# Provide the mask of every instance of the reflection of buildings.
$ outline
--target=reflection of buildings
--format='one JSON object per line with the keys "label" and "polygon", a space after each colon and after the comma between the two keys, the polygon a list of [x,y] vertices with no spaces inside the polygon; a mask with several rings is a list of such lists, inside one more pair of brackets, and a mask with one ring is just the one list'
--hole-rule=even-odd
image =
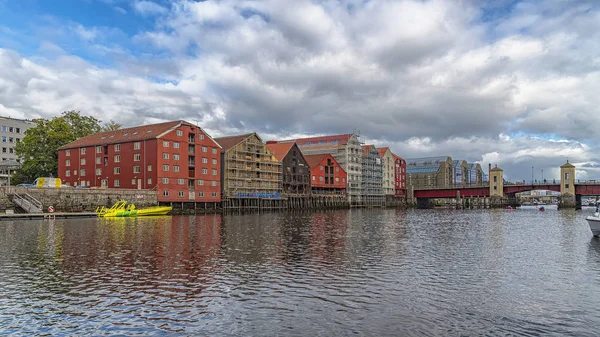
{"label": "reflection of buildings", "polygon": [[328,211],[326,212],[313,213],[310,220],[312,224],[311,229],[310,251],[313,258],[323,261],[331,262],[343,260],[343,256],[345,252],[346,233],[348,228],[348,211]]}

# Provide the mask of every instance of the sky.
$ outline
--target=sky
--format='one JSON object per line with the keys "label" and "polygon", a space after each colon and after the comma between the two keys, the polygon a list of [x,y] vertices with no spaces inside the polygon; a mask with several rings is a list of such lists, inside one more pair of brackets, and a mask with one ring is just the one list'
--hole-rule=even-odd
{"label": "sky", "polygon": [[559,179],[559,166],[568,161],[577,166],[576,178],[586,180],[600,178],[600,1],[550,0],[237,0],[207,1],[175,0],[0,0],[0,116],[19,118],[51,118],[67,110],[76,110],[104,121],[114,120],[125,127],[181,119],[197,124],[215,137],[256,131],[264,140],[358,132],[365,143],[388,147],[404,158],[448,155],[455,158],[503,168],[506,180]]}

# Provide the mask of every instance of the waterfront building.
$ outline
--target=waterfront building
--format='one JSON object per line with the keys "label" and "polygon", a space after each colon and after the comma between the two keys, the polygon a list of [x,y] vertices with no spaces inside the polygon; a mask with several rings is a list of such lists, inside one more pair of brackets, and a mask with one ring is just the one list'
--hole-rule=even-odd
{"label": "waterfront building", "polygon": [[463,160],[453,160],[452,170],[453,172],[453,181],[452,183],[456,185],[464,185],[468,184],[469,175],[468,172],[469,167],[467,161]]}
{"label": "waterfront building", "polygon": [[361,144],[358,133],[344,134],[328,136],[313,137],[290,140],[297,143],[304,155],[323,154],[331,154],[342,168],[347,172],[347,193],[348,201],[352,204],[358,204],[361,202],[362,192],[362,151]]}
{"label": "waterfront building", "polygon": [[158,189],[158,202],[188,202],[201,203],[206,207],[214,206],[221,201],[220,173],[221,169],[220,156],[221,146],[199,127],[184,121],[173,121],[164,123],[154,124],[98,133],[81,138],[60,148],[58,152],[58,174],[65,185],[105,188],[138,189]]}
{"label": "waterfront building", "polygon": [[229,199],[267,198],[278,199],[281,197],[282,176],[281,168],[282,164],[266,146],[260,137],[255,133],[217,138],[214,139],[221,145],[223,151],[222,158],[222,178],[223,197]]}
{"label": "waterfront building", "polygon": [[277,160],[281,163],[282,179],[281,192],[287,197],[308,197],[310,194],[310,168],[298,146],[294,142],[284,143],[267,142],[266,146],[273,154]]}
{"label": "waterfront building", "polygon": [[480,164],[478,163],[468,163],[468,171],[467,169],[468,175],[467,182],[471,184],[479,184],[485,182],[483,181],[487,181],[486,176],[482,169]]}
{"label": "waterfront building", "polygon": [[398,155],[393,154],[395,162],[394,169],[394,195],[397,197],[406,196],[406,161]]}
{"label": "waterfront building", "polygon": [[452,175],[453,161],[451,157],[445,156],[441,156],[437,157],[427,157],[406,159],[407,184],[416,188],[425,187],[448,187],[453,181]]}
{"label": "waterfront building", "polygon": [[383,170],[383,190],[386,197],[393,197],[395,194],[395,158],[389,147],[382,147],[376,149],[381,159]]}
{"label": "waterfront building", "polygon": [[[21,163],[15,152],[14,148],[16,144],[22,140],[25,135],[25,133],[28,129],[36,126],[36,122],[29,120],[18,119],[7,117],[0,117],[0,134],[2,146],[2,150],[1,155],[2,161],[9,161],[17,163]],[[2,168],[0,171],[0,185],[5,187],[8,183],[8,169]],[[11,170],[11,172],[15,170]]]}
{"label": "waterfront building", "polygon": [[362,180],[363,204],[370,205],[383,205],[385,201],[385,198],[383,190],[383,167],[381,158],[379,155],[377,150],[374,145],[364,145],[362,148]]}
{"label": "waterfront building", "polygon": [[310,169],[310,175],[311,193],[314,195],[337,197],[345,197],[347,190],[347,173],[335,159],[331,154],[318,154],[314,155],[304,155]]}

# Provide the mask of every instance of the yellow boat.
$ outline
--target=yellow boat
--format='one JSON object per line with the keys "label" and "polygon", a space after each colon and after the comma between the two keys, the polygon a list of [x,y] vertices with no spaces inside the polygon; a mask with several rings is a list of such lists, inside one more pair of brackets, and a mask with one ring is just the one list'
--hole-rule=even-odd
{"label": "yellow boat", "polygon": [[134,204],[129,204],[124,200],[120,200],[111,207],[109,208],[103,207],[105,206],[99,207],[95,210],[99,217],[126,217],[145,216],[149,216],[166,215],[172,210],[172,206],[156,206],[145,208],[140,209],[136,209]]}

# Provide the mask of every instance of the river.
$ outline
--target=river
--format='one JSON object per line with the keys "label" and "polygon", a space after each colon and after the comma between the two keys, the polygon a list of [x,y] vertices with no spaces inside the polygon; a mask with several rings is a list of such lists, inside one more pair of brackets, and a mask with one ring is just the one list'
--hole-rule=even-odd
{"label": "river", "polygon": [[349,210],[308,213],[282,213],[161,217],[157,218],[0,221],[0,334],[30,335],[129,335],[274,336],[457,336],[462,335],[597,336],[600,323],[600,240],[593,238],[585,219],[594,209],[578,211],[548,207],[544,213],[532,207],[515,210]]}

